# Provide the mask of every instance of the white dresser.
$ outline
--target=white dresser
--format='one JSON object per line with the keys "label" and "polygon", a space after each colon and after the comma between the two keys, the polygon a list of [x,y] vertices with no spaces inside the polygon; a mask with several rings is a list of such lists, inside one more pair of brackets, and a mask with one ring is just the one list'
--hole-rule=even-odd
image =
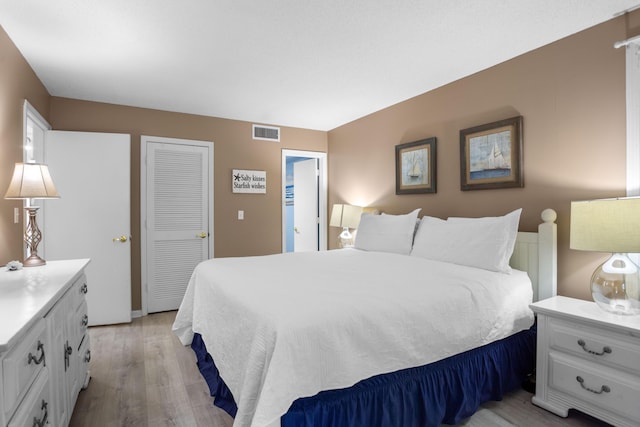
{"label": "white dresser", "polygon": [[0,272],[0,426],[67,426],[80,389],[88,383],[90,354],[89,337],[86,329],[88,320],[85,296],[88,289],[84,271],[89,259],[63,261],[48,261],[45,266],[25,268],[21,270],[9,272],[3,268]]}
{"label": "white dresser", "polygon": [[640,316],[618,316],[604,312],[593,302],[557,296],[530,305],[532,309],[538,315],[537,346],[536,393],[531,402],[565,418],[569,409],[574,408],[616,426],[640,426]]}

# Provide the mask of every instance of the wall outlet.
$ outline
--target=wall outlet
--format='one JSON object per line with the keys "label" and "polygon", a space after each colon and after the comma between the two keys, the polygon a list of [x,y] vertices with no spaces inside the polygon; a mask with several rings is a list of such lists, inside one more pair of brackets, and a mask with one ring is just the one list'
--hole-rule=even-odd
{"label": "wall outlet", "polygon": [[242,210],[238,210],[238,220],[244,220],[244,211]]}

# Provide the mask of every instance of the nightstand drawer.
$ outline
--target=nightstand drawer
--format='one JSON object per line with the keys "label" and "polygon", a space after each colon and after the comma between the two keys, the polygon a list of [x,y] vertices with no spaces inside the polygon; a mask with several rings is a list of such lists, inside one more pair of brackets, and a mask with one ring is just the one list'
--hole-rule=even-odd
{"label": "nightstand drawer", "polygon": [[637,340],[625,335],[609,331],[592,328],[582,325],[557,319],[550,319],[549,323],[550,329],[550,348],[564,351],[601,364],[623,369],[640,376],[640,345]]}
{"label": "nightstand drawer", "polygon": [[613,411],[625,417],[640,423],[640,377],[634,376],[605,367],[561,353],[553,351],[549,355],[549,386],[584,401],[609,411]]}

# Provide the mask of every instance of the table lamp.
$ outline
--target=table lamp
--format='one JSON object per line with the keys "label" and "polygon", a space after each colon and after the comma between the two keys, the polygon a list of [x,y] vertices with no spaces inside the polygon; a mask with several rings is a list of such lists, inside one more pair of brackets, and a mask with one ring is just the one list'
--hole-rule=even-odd
{"label": "table lamp", "polygon": [[640,301],[639,268],[627,254],[632,253],[640,253],[640,198],[631,197],[571,202],[570,249],[605,252],[611,252],[612,256],[595,270],[591,278],[591,287],[592,297],[599,307],[610,313],[625,315],[640,315]]}
{"label": "table lamp", "polygon": [[339,236],[341,246],[344,247],[351,245],[352,235],[349,230],[350,228],[354,229],[357,228],[359,223],[362,212],[362,207],[343,204],[333,204],[330,220],[330,226],[335,227],[343,227],[343,230]]}
{"label": "table lamp", "polygon": [[[54,185],[48,169],[48,165],[33,163],[16,163],[13,175],[6,193],[4,199],[48,199],[60,197]],[[38,256],[37,252],[37,248],[42,238],[42,234],[37,225],[36,216],[39,206],[28,206],[24,208],[27,210],[29,217],[28,223],[25,229],[24,240],[29,250],[29,255],[22,264],[26,267],[38,266],[46,264],[46,261]]]}

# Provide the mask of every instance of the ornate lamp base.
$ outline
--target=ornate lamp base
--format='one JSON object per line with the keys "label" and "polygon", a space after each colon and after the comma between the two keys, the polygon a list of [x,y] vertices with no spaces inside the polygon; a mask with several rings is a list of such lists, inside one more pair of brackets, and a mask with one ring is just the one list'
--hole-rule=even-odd
{"label": "ornate lamp base", "polygon": [[38,206],[32,206],[28,207],[25,207],[29,216],[29,220],[25,231],[24,240],[29,250],[30,256],[24,260],[23,265],[25,267],[31,267],[45,265],[46,261],[38,256],[37,252],[37,248],[42,238],[42,234],[38,227],[36,220],[36,215],[39,208]]}

